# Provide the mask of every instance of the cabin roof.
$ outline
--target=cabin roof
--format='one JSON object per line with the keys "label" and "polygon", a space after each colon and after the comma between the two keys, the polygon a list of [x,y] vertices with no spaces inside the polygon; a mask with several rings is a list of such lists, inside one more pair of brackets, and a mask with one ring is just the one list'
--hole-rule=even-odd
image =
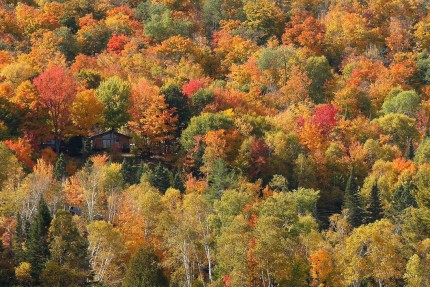
{"label": "cabin roof", "polygon": [[131,137],[127,135],[123,134],[120,133],[111,129],[112,130],[110,130],[96,134],[90,137],[90,139],[91,139],[102,136],[106,134],[113,133],[119,136],[125,137],[131,139]]}

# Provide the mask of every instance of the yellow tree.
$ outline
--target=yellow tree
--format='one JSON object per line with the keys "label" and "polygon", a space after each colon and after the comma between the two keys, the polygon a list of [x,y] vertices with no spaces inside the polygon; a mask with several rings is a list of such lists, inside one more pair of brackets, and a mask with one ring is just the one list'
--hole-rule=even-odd
{"label": "yellow tree", "polygon": [[9,215],[13,215],[18,210],[19,198],[19,193],[17,193],[19,187],[24,176],[23,168],[19,163],[16,157],[9,148],[8,148],[2,143],[0,143],[0,157],[3,163],[0,167],[0,213],[4,216]]}
{"label": "yellow tree", "polygon": [[120,286],[126,269],[126,263],[125,263],[127,252],[119,233],[115,231],[112,225],[104,221],[94,221],[87,226],[89,247],[90,263],[92,269],[94,273],[94,279],[98,282],[111,286]]}
{"label": "yellow tree", "polygon": [[106,218],[109,223],[116,223],[118,215],[119,209],[118,203],[122,193],[124,184],[123,176],[121,172],[121,168],[122,168],[121,164],[115,163],[110,163],[103,168],[103,175],[102,179],[103,183],[103,188],[106,195],[107,205],[106,210],[107,208],[107,213]]}
{"label": "yellow tree", "polygon": [[107,164],[108,157],[105,155],[98,155],[90,158],[86,165],[78,172],[74,176],[70,177],[66,184],[66,197],[69,203],[78,206],[84,206],[89,221],[93,221],[95,217],[103,213],[103,205],[105,198],[105,193],[103,187],[104,168]]}
{"label": "yellow tree", "polygon": [[430,266],[430,239],[428,238],[420,242],[417,249],[417,253],[410,257],[406,266],[406,272],[404,278],[407,283],[406,287],[411,287],[430,286],[430,275],[428,272],[424,272],[424,270],[429,270]]}
{"label": "yellow tree", "polygon": [[378,282],[379,286],[390,284],[394,280],[402,278],[405,265],[405,259],[402,254],[403,243],[402,238],[396,231],[396,227],[389,221],[384,219],[371,224],[361,226],[354,230],[344,243],[337,246],[339,252],[336,252],[337,262],[337,267],[341,269],[344,284],[350,286],[359,286],[365,279],[370,278]]}
{"label": "yellow tree", "polygon": [[53,166],[41,159],[39,159],[33,169],[33,172],[27,176],[22,184],[18,193],[22,193],[23,198],[21,202],[21,209],[23,217],[28,220],[28,219],[32,218],[37,211],[39,201],[41,197],[45,198],[51,210],[56,211],[62,202],[61,192],[55,185],[55,181],[53,171]]}
{"label": "yellow tree", "polygon": [[71,117],[74,124],[77,128],[79,133],[83,135],[87,135],[96,124],[102,124],[103,120],[103,116],[104,106],[98,99],[95,94],[95,90],[85,90],[78,93],[72,105],[71,110]]}

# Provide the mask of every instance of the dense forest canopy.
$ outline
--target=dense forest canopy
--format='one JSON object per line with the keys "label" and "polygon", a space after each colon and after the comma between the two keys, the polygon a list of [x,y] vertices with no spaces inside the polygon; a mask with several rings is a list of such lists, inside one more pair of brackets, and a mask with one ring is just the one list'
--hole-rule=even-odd
{"label": "dense forest canopy", "polygon": [[[425,0],[0,0],[0,286],[118,286],[245,287],[430,286],[430,3]],[[121,138],[121,144],[105,139],[105,134]]]}

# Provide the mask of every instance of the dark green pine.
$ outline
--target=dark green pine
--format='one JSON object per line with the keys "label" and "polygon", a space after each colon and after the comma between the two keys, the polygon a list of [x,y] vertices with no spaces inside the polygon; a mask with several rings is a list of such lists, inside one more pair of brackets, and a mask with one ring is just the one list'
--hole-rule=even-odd
{"label": "dark green pine", "polygon": [[151,185],[163,192],[165,192],[170,186],[170,177],[169,170],[160,163],[159,163],[150,171],[150,175],[149,177]]}
{"label": "dark green pine", "polygon": [[136,181],[137,173],[130,160],[124,159],[121,166],[121,173],[125,182],[129,184],[133,184],[137,183]]}
{"label": "dark green pine", "polygon": [[412,139],[409,139],[408,142],[407,148],[405,156],[406,160],[413,160],[415,156],[415,152],[413,144]]}
{"label": "dark green pine", "polygon": [[170,183],[171,187],[172,187],[183,192],[185,191],[185,187],[182,178],[182,174],[178,169],[177,171],[171,174]]}
{"label": "dark green pine", "polygon": [[395,191],[393,195],[392,208],[394,215],[397,215],[402,214],[405,209],[409,207],[416,207],[417,205],[415,200],[411,193],[411,185],[407,183],[399,186]]}
{"label": "dark green pine", "polygon": [[25,261],[25,255],[23,249],[23,243],[24,245],[26,239],[25,232],[25,227],[22,220],[21,214],[18,212],[16,216],[16,224],[14,236],[13,250],[15,255],[16,262],[19,263]]}
{"label": "dark green pine", "polygon": [[67,163],[63,155],[64,154],[60,154],[55,164],[54,170],[54,174],[58,181],[59,180],[64,180],[64,179],[66,176],[66,169]]}
{"label": "dark green pine", "polygon": [[13,253],[11,252],[10,248],[6,248],[3,246],[3,242],[4,241],[0,240],[0,286],[15,286],[14,283],[15,276],[14,267]]}
{"label": "dark green pine", "polygon": [[50,212],[46,203],[42,198],[39,202],[37,213],[30,226],[29,234],[26,246],[27,246],[27,259],[31,266],[31,271],[33,278],[37,281],[46,263],[49,258],[50,252],[49,253],[48,234],[49,228],[51,221],[51,217]]}
{"label": "dark green pine", "polygon": [[381,202],[381,200],[379,194],[379,190],[377,184],[375,183],[372,187],[370,201],[370,203],[367,209],[367,218],[366,223],[372,223],[383,218],[383,208]]}
{"label": "dark green pine", "polygon": [[152,249],[148,247],[141,247],[137,252],[132,258],[128,267],[122,287],[145,287],[149,286],[154,287],[160,287],[169,286],[168,282],[162,271],[159,261],[156,255]]}
{"label": "dark green pine", "polygon": [[358,187],[356,183],[354,173],[352,169],[347,182],[344,195],[343,208],[348,210],[348,219],[350,223],[353,227],[357,227],[361,225],[363,220],[363,215],[360,198],[358,194]]}

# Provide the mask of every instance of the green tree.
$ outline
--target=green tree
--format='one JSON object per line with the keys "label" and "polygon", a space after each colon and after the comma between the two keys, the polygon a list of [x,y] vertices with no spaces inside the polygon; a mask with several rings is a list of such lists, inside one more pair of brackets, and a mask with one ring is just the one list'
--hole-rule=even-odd
{"label": "green tree", "polygon": [[87,252],[88,243],[80,234],[74,221],[72,216],[68,211],[60,210],[55,215],[52,221],[49,231],[50,245],[49,243],[51,257],[42,273],[40,280],[44,286],[80,286],[84,284],[89,274],[89,262]]}
{"label": "green tree", "polygon": [[361,203],[358,191],[358,187],[356,181],[353,170],[352,169],[345,188],[343,204],[342,208],[348,210],[347,213],[348,219],[350,223],[353,227],[359,227],[362,223],[363,216],[362,212]]}
{"label": "green tree", "polygon": [[279,192],[284,192],[288,191],[288,181],[285,177],[281,175],[275,174],[269,183],[270,188]]}
{"label": "green tree", "polygon": [[262,49],[261,53],[258,59],[257,64],[259,69],[265,72],[272,86],[271,88],[280,87],[284,85],[287,81],[289,75],[289,71],[296,57],[296,52],[293,48],[289,47],[282,46],[277,48],[269,47]]}
{"label": "green tree", "polygon": [[379,194],[379,190],[377,185],[376,183],[372,186],[370,198],[370,203],[367,208],[367,214],[366,223],[372,223],[383,218],[383,210],[380,197]]}
{"label": "green tree", "polygon": [[170,182],[170,186],[175,189],[179,190],[182,192],[186,191],[185,190],[184,182],[183,181],[182,176],[182,172],[179,170],[176,171],[171,173]]}
{"label": "green tree", "polygon": [[78,76],[79,81],[88,89],[97,89],[101,81],[101,77],[99,72],[91,69],[83,69],[79,71]]}
{"label": "green tree", "polygon": [[392,201],[391,210],[393,213],[393,215],[398,215],[403,213],[406,208],[411,207],[416,207],[417,205],[415,200],[411,193],[412,187],[410,183],[403,183],[394,192]]}
{"label": "green tree", "polygon": [[305,69],[307,75],[311,81],[311,83],[308,87],[310,97],[312,98],[314,102],[318,104],[325,103],[327,99],[327,95],[325,85],[326,83],[332,76],[331,68],[327,59],[324,55],[319,57],[311,57],[307,59]]}
{"label": "green tree", "polygon": [[136,167],[134,166],[132,161],[125,158],[124,159],[121,166],[121,172],[124,182],[125,182],[129,184],[134,184],[138,183],[140,178],[138,178],[138,171]]}
{"label": "green tree", "polygon": [[57,49],[65,55],[67,60],[72,62],[78,53],[79,49],[77,41],[70,28],[65,27],[61,27],[53,31],[55,35],[58,38],[59,42],[57,45]]}
{"label": "green tree", "polygon": [[412,139],[409,139],[408,142],[407,148],[405,156],[406,160],[414,160],[415,154],[414,146],[413,143]]}
{"label": "green tree", "polygon": [[66,170],[67,163],[63,154],[62,152],[58,158],[57,158],[54,169],[54,174],[57,180],[62,181],[64,181],[66,176],[67,175]]}
{"label": "green tree", "polygon": [[170,179],[169,181],[170,176],[170,172],[165,166],[160,163],[158,163],[149,171],[147,175],[148,177],[149,183],[154,187],[163,192],[165,192],[170,186]]}
{"label": "green tree", "polygon": [[166,103],[168,104],[169,108],[174,108],[177,115],[178,119],[177,125],[178,127],[177,131],[180,133],[188,124],[190,120],[191,116],[191,112],[187,97],[182,93],[180,87],[172,83],[171,83],[166,86],[161,90],[161,94],[163,94],[165,98]]}
{"label": "green tree", "polygon": [[396,89],[391,92],[389,96],[384,102],[382,106],[382,112],[385,114],[394,113],[398,113],[405,114],[412,117],[419,107],[421,100],[420,96],[416,92],[412,90],[408,91],[403,91]]}
{"label": "green tree", "polygon": [[424,163],[430,163],[430,138],[428,137],[426,137],[421,143],[417,149],[415,154],[414,161],[417,165],[420,165]]}
{"label": "green tree", "polygon": [[203,19],[205,26],[205,32],[206,37],[210,39],[214,31],[218,30],[219,26],[219,21],[223,19],[222,7],[223,1],[221,0],[215,0],[211,1],[204,1],[203,6],[203,15],[204,15]]}
{"label": "green tree", "polygon": [[193,108],[193,114],[195,115],[199,115],[203,110],[205,106],[213,102],[214,98],[214,95],[212,90],[208,89],[201,89],[194,93],[191,97],[191,101]]}
{"label": "green tree", "polygon": [[233,125],[233,119],[227,115],[220,113],[215,114],[211,113],[206,113],[196,117],[192,118],[190,123],[186,129],[182,132],[181,139],[181,144],[187,151],[194,147],[195,143],[195,137],[201,135],[201,136],[205,135],[208,131],[222,129],[230,129]]}
{"label": "green tree", "polygon": [[0,242],[0,286],[13,286],[14,280],[14,259],[13,254],[9,248],[5,248],[1,239]]}
{"label": "green tree", "polygon": [[102,82],[95,92],[99,100],[103,103],[105,107],[104,114],[104,123],[105,127],[112,129],[117,129],[121,127],[127,123],[130,117],[128,111],[130,92],[130,84],[126,82],[115,76],[116,77],[111,77]]}
{"label": "green tree", "polygon": [[26,239],[25,224],[23,223],[23,219],[19,211],[16,215],[16,224],[15,229],[13,246],[14,256],[17,263],[21,263],[21,262],[25,261],[25,253],[23,247]]}
{"label": "green tree", "polygon": [[416,120],[404,114],[394,113],[389,113],[373,121],[381,127],[383,133],[390,136],[391,141],[395,144],[397,144],[401,149],[405,148],[409,138],[415,139],[418,135],[418,132],[416,128]]}
{"label": "green tree", "polygon": [[37,214],[31,223],[29,233],[28,239],[26,245],[27,250],[26,254],[27,260],[31,265],[31,273],[36,282],[38,282],[39,277],[43,270],[47,261],[48,261],[50,254],[48,240],[48,232],[51,221],[51,217],[50,212],[47,205],[42,197],[39,202]]}
{"label": "green tree", "polygon": [[292,183],[294,187],[298,187],[311,188],[316,187],[316,164],[312,156],[308,156],[300,153],[294,162],[295,165],[293,169],[294,175],[293,179],[295,180]]}
{"label": "green tree", "polygon": [[169,286],[168,282],[162,271],[159,261],[155,253],[150,247],[145,246],[140,248],[137,252],[132,258],[129,264],[122,287],[160,287]]}
{"label": "green tree", "polygon": [[234,188],[236,184],[237,180],[237,175],[232,171],[228,167],[223,159],[217,158],[215,161],[210,173],[207,176],[207,180],[209,184],[208,196],[211,200],[220,199],[224,190]]}
{"label": "green tree", "polygon": [[190,21],[183,19],[176,19],[172,17],[172,13],[167,7],[157,4],[159,5],[150,5],[148,10],[148,14],[150,18],[146,21],[144,21],[144,31],[146,36],[153,38],[157,41],[162,41],[167,39],[172,36],[179,35],[186,37],[191,37],[192,25]]}
{"label": "green tree", "polygon": [[111,32],[105,25],[99,24],[89,29],[81,29],[78,31],[79,49],[83,54],[91,56],[102,51],[102,50],[106,48],[108,42],[111,37]]}
{"label": "green tree", "polygon": [[419,78],[422,83],[429,84],[430,82],[430,59],[428,51],[424,51],[426,52],[421,53],[418,55],[416,64],[419,70]]}

